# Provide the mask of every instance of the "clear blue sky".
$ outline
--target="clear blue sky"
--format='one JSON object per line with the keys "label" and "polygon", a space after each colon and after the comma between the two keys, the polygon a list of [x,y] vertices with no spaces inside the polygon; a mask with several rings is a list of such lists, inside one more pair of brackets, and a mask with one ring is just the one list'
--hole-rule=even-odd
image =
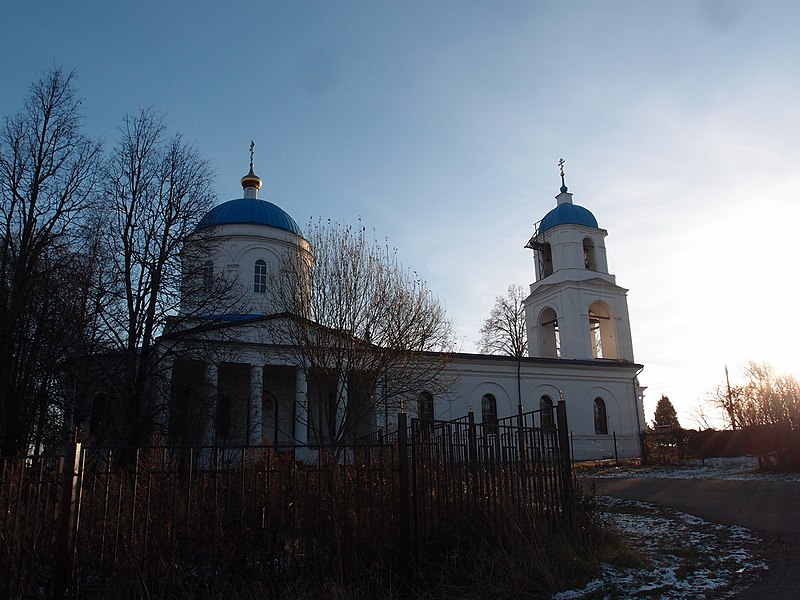
{"label": "clear blue sky", "polygon": [[674,2],[303,1],[215,2],[5,1],[0,26],[0,115],[15,113],[33,78],[55,64],[75,70],[90,133],[112,145],[123,113],[152,105],[165,113],[172,128],[194,141],[216,170],[219,201],[241,195],[238,180],[247,170],[249,140],[256,141],[256,171],[265,181],[265,197],[288,211],[301,225],[316,215],[351,224],[359,218],[398,248],[403,263],[421,273],[447,305],[465,351],[473,351],[480,326],[497,296],[511,283],[527,285],[534,279],[531,254],[523,248],[537,222],[556,202],[559,157],[566,158],[567,182],[576,202],[592,210],[607,236],[610,269],[628,293],[636,359],[646,367],[640,380],[649,387],[645,408],[651,413],[660,394],[668,393],[686,426],[693,406],[724,379],[724,364],[735,370],[751,358],[773,362],[780,370],[800,375],[797,256],[800,218],[800,5],[793,2],[694,1]]}

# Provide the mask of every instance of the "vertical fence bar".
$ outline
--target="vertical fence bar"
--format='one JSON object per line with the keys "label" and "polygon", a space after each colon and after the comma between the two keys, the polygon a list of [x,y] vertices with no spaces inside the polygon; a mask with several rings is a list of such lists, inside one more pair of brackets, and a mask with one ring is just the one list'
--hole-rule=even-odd
{"label": "vertical fence bar", "polygon": [[481,491],[482,480],[478,463],[478,444],[476,426],[474,418],[474,413],[470,410],[467,416],[467,445],[468,467],[467,469],[469,485],[467,487],[467,506],[470,511],[478,506],[481,495]]}
{"label": "vertical fence bar", "polygon": [[[558,427],[536,427],[539,411],[524,413],[522,407],[492,430],[476,422],[472,412],[457,420],[428,423],[397,414],[397,436],[383,433],[383,442],[396,441],[389,448],[348,444],[341,458],[320,447],[317,460],[304,465],[272,448],[263,455],[263,463],[252,456],[257,448],[186,449],[180,461],[168,460],[164,449],[159,466],[148,449],[137,450],[137,461],[118,469],[113,452],[93,461],[78,444],[69,445],[57,475],[58,499],[50,514],[59,529],[52,583],[53,595],[60,598],[81,592],[76,583],[106,580],[132,561],[123,554],[127,547],[136,551],[135,562],[144,570],[163,558],[180,561],[201,527],[208,529],[201,560],[216,559],[229,532],[236,531],[262,539],[259,548],[277,557],[285,556],[287,531],[291,536],[310,514],[319,519],[316,529],[324,543],[316,553],[336,541],[337,514],[354,514],[355,541],[359,557],[365,548],[372,548],[379,531],[386,531],[393,539],[395,564],[408,573],[411,565],[432,549],[438,551],[436,523],[457,522],[477,508],[502,517],[504,506],[529,505],[540,509],[555,522],[567,522],[573,515],[574,491],[566,404],[558,402]],[[83,477],[89,477],[83,500],[84,515],[80,515]],[[166,519],[179,521],[176,527],[163,528]],[[108,554],[113,564],[105,565],[104,555]],[[31,512],[38,511],[34,494]],[[81,464],[89,465],[84,475]]]}
{"label": "vertical fence bar", "polygon": [[468,414],[468,450],[469,462],[474,464],[477,460],[478,455],[477,440],[476,427],[474,418],[474,414],[471,410]]}
{"label": "vertical fence bar", "polygon": [[76,468],[82,445],[73,438],[66,446],[65,451],[64,475],[57,539],[56,554],[57,558],[56,563],[54,590],[56,598],[66,598],[73,571],[74,548],[73,541],[76,533],[73,528],[76,522],[78,493],[77,489],[78,475]]}
{"label": "vertical fence bar", "polygon": [[140,448],[136,448],[134,455],[134,463],[132,489],[131,514],[131,518],[129,539],[132,546],[136,530],[135,528],[137,515],[136,513],[137,503],[138,480],[139,472]]}
{"label": "vertical fence bar", "polygon": [[573,496],[573,488],[570,449],[570,442],[565,400],[561,399],[558,403],[557,409],[558,417],[559,454],[560,464],[562,491],[561,501],[565,516],[570,520],[572,516]]}
{"label": "vertical fence bar", "polygon": [[401,411],[398,415],[398,458],[399,480],[399,512],[401,545],[400,549],[401,555],[401,565],[406,566],[410,563],[410,553],[411,549],[409,512],[410,508],[409,479],[408,462],[407,415]]}

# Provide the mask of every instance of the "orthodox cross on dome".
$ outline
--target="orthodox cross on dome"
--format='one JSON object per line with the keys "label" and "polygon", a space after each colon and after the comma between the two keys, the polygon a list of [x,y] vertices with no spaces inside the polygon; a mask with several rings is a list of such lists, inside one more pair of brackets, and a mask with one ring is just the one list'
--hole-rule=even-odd
{"label": "orthodox cross on dome", "polygon": [[560,190],[562,193],[566,193],[568,188],[565,184],[565,175],[564,168],[565,160],[561,157],[558,162],[558,165],[560,169],[560,175],[562,183]]}
{"label": "orthodox cross on dome", "polygon": [[250,169],[247,175],[244,176],[241,180],[242,187],[245,189],[245,198],[257,198],[257,191],[262,185],[262,181],[254,172],[254,149],[255,143],[251,139],[250,148]]}

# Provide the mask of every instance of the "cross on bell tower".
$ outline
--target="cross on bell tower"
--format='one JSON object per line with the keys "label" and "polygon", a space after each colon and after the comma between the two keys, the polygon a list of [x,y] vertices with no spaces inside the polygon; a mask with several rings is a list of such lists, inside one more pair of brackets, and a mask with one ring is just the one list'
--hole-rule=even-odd
{"label": "cross on bell tower", "polygon": [[595,359],[612,359],[634,362],[626,295],[627,290],[618,286],[614,275],[609,273],[605,243],[607,231],[600,228],[593,214],[585,208],[574,203],[565,182],[564,159],[560,158],[558,163],[561,186],[556,199],[557,205],[536,224],[534,234],[526,246],[534,250],[536,281],[531,284],[531,294],[524,302],[530,356],[588,360]]}

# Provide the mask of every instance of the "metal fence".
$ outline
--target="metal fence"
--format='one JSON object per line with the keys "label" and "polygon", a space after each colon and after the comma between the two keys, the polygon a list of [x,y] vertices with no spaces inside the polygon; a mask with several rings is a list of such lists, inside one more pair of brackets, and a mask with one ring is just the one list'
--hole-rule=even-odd
{"label": "metal fence", "polygon": [[399,415],[397,431],[346,446],[309,448],[243,447],[168,448],[93,448],[71,443],[62,457],[0,458],[0,597],[89,597],[104,583],[131,572],[144,579],[175,574],[202,580],[223,569],[240,577],[283,578],[312,567],[323,572],[351,565],[383,563],[402,566],[424,555],[441,537],[442,529],[457,527],[476,513],[501,515],[510,505],[531,507],[555,523],[569,518],[574,500],[564,403],[559,404],[555,425],[537,428],[535,412],[519,414],[491,425],[475,423],[473,415],[452,421],[424,421]]}

